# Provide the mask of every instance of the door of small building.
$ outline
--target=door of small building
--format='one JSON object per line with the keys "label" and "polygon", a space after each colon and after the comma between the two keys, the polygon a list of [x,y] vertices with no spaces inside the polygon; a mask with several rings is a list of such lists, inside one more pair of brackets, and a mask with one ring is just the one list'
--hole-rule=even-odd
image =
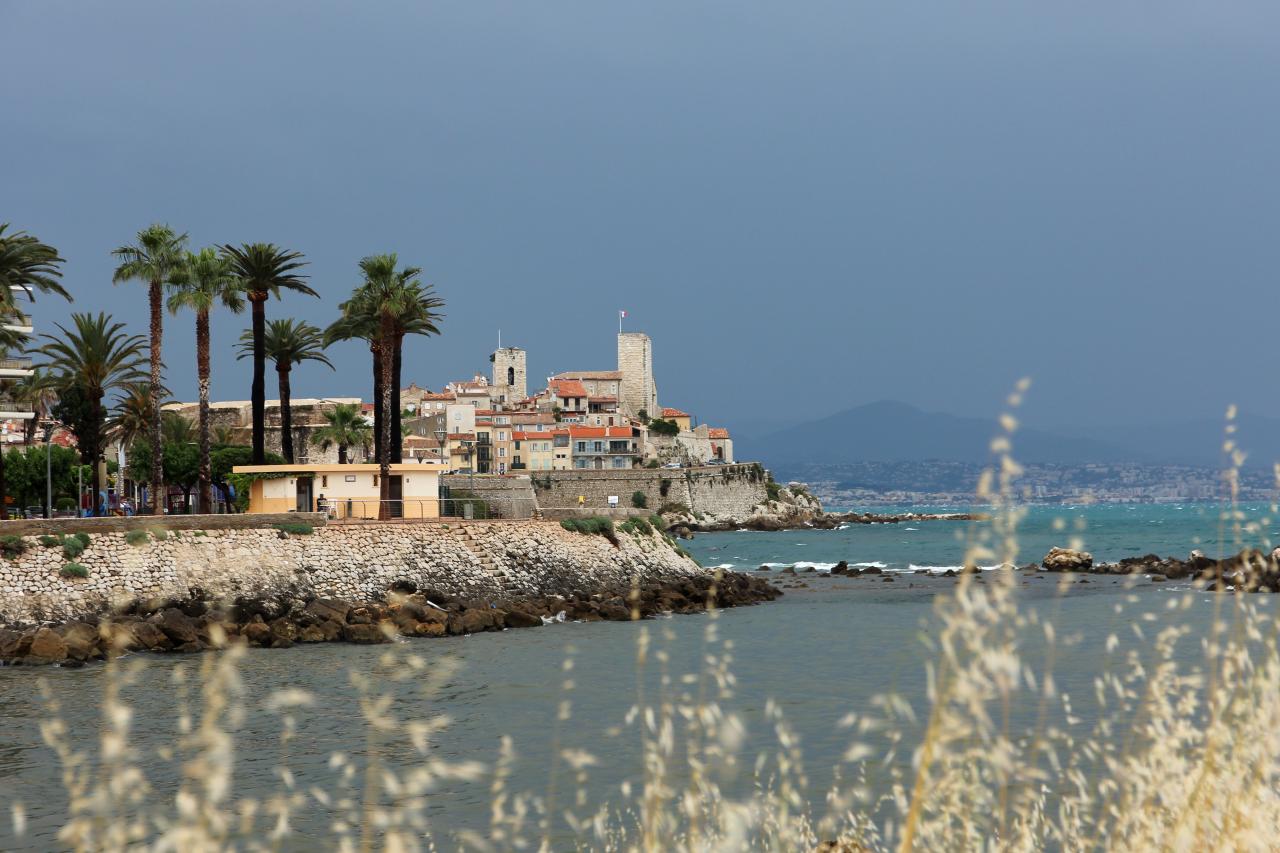
{"label": "door of small building", "polygon": [[399,475],[392,475],[388,481],[390,504],[389,510],[391,518],[402,518],[404,513],[403,502],[403,478]]}
{"label": "door of small building", "polygon": [[311,512],[313,507],[312,493],[313,481],[310,477],[299,477],[296,481],[296,510],[299,512]]}

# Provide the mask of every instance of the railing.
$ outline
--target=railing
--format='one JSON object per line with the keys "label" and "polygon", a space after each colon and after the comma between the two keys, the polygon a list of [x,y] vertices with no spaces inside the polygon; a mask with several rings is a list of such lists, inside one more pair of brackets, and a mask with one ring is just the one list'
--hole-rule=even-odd
{"label": "railing", "polygon": [[6,358],[0,358],[0,369],[19,370],[31,370],[33,362],[31,358],[22,358],[8,357]]}
{"label": "railing", "polygon": [[489,497],[471,497],[383,500],[371,499],[326,499],[325,504],[317,506],[317,510],[324,512],[332,523],[349,523],[390,522],[411,523],[441,519],[454,520],[528,519],[537,516],[536,499],[499,496]]}

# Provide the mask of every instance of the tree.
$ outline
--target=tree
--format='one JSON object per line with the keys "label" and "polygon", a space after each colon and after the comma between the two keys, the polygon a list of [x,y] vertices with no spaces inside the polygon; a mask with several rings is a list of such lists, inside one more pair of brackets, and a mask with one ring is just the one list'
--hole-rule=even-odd
{"label": "tree", "polygon": [[[134,442],[139,440],[152,441],[152,423],[156,407],[153,405],[150,382],[138,382],[129,384],[122,388],[116,405],[115,413],[107,424],[111,437],[127,448],[131,447]],[[131,478],[137,482],[150,483],[151,471],[131,473]],[[168,391],[162,388],[161,408],[168,397]]]}
{"label": "tree", "polygon": [[101,457],[107,412],[103,400],[107,393],[122,389],[145,378],[141,368],[145,343],[141,336],[126,334],[124,324],[115,322],[105,312],[96,315],[73,313],[72,330],[57,324],[59,335],[42,334],[45,344],[38,350],[48,361],[42,366],[49,371],[50,381],[58,392],[59,400],[52,413],[76,435],[82,459],[92,465],[93,511],[97,510],[97,496],[101,490],[99,461]]}
{"label": "tree", "polygon": [[338,449],[338,464],[348,464],[348,448],[356,446],[368,447],[372,432],[357,404],[339,404],[331,411],[325,413],[327,424],[316,431],[311,440],[325,450],[336,445]]}
{"label": "tree", "polygon": [[[57,294],[71,301],[71,297],[60,283],[61,266],[64,262],[55,249],[23,231],[6,233],[9,223],[2,223],[0,227],[0,318],[22,317],[14,296],[18,292],[24,292],[32,299],[36,291]],[[0,327],[0,346],[7,350],[25,345],[25,335]],[[8,519],[7,505],[3,499],[5,488],[4,456],[0,453],[0,519]],[[11,388],[16,399],[22,400],[23,389]],[[28,426],[26,435],[30,436],[33,426]]]}
{"label": "tree", "polygon": [[[200,461],[196,431],[188,420],[175,412],[163,412],[162,427],[163,450],[161,459],[166,483],[177,485],[183,490],[185,506],[190,506],[191,491],[199,483]],[[148,440],[138,440],[131,445],[128,456],[129,475],[137,479],[146,476],[153,462],[152,447]]]}
{"label": "tree", "polygon": [[422,270],[416,267],[397,269],[398,257],[392,253],[366,257],[359,262],[364,281],[343,305],[343,327],[348,331],[371,336],[377,359],[378,381],[375,403],[378,457],[380,468],[380,518],[388,518],[390,511],[390,469],[393,447],[398,446],[401,438],[398,425],[399,400],[392,401],[393,392],[398,386],[395,374],[395,366],[404,336],[413,328],[424,334],[438,334],[435,322],[441,316],[434,311],[444,302],[434,295],[430,286],[423,286],[418,280]]}
{"label": "tree", "polygon": [[6,306],[12,311],[16,311],[15,287],[31,296],[37,291],[59,295],[71,302],[71,297],[59,282],[63,260],[53,247],[22,231],[5,233],[9,223],[0,223],[0,305]]}
{"label": "tree", "polygon": [[50,474],[51,490],[55,505],[67,500],[74,501],[76,490],[77,454],[74,450],[56,445],[49,445],[51,459],[46,470],[46,445],[33,445],[22,449],[12,448],[5,455],[5,468],[8,473],[7,486],[9,495],[13,496],[16,507],[44,505],[46,493],[46,476]]}
{"label": "tree", "polygon": [[[293,366],[309,360],[320,362],[333,369],[333,365],[324,354],[325,338],[321,329],[308,323],[291,319],[270,320],[263,338],[263,347],[266,357],[272,360],[278,375],[279,397],[281,417],[281,449],[286,463],[294,463],[291,409],[290,375]],[[252,330],[248,330],[241,337],[239,358],[252,357],[255,346],[255,340]]]}
{"label": "tree", "polygon": [[[151,443],[157,447],[160,443],[160,409],[162,377],[163,289],[181,279],[185,271],[186,257],[185,246],[187,234],[177,234],[165,224],[155,224],[137,233],[136,244],[119,247],[111,253],[121,260],[112,278],[115,283],[137,280],[147,283],[149,304],[150,366],[151,401],[153,408]],[[162,511],[163,473],[161,459],[155,458],[152,464],[152,513],[159,515]]]}
{"label": "tree", "polygon": [[211,442],[209,418],[210,375],[210,311],[220,304],[236,314],[243,310],[244,301],[228,257],[211,248],[206,248],[197,253],[188,253],[185,272],[168,301],[169,310],[175,314],[184,307],[195,311],[196,327],[196,353],[199,397],[198,410],[199,453],[198,502],[197,511],[208,511],[212,506]]}
{"label": "tree", "polygon": [[[325,335],[329,342],[358,338],[368,342],[374,365],[374,456],[380,456],[384,414],[389,410],[391,423],[388,431],[392,437],[392,461],[401,461],[403,436],[399,406],[383,408],[383,370],[381,366],[381,348],[379,344],[383,319],[375,303],[367,298],[367,287],[356,287],[351,297],[341,305],[342,316],[326,330]],[[403,340],[412,333],[428,336],[441,333],[436,323],[445,316],[437,311],[444,306],[444,299],[435,296],[433,287],[422,284],[417,279],[420,269],[409,268],[398,274],[405,293],[390,321],[392,332],[392,387],[398,389],[401,384]],[[385,277],[393,273],[397,255],[378,255],[360,262],[367,282],[366,260],[376,273]]]}
{"label": "tree", "polygon": [[[228,504],[233,504],[233,498],[231,485],[233,481],[238,481],[243,487],[249,480],[249,475],[237,475],[232,472],[234,467],[253,464],[253,456],[251,447],[239,445],[231,445],[215,449],[212,454],[212,472],[215,484],[223,491]],[[284,463],[283,457],[267,451],[264,455],[264,464],[275,465]],[[242,507],[247,500],[247,494],[241,487],[234,496],[234,505]]]}
{"label": "tree", "polygon": [[252,314],[253,357],[253,382],[251,392],[252,420],[252,444],[254,464],[264,464],[265,451],[265,303],[272,296],[279,298],[281,290],[290,290],[313,296],[319,295],[305,283],[305,277],[296,272],[306,264],[301,253],[284,250],[270,243],[253,243],[235,247],[226,244],[221,249],[228,258],[240,289],[250,302]]}
{"label": "tree", "polygon": [[36,432],[40,422],[47,419],[57,398],[56,390],[52,386],[48,378],[42,371],[33,370],[31,374],[16,381],[11,390],[14,400],[33,413],[33,417],[24,423],[23,443],[30,446],[35,440]]}

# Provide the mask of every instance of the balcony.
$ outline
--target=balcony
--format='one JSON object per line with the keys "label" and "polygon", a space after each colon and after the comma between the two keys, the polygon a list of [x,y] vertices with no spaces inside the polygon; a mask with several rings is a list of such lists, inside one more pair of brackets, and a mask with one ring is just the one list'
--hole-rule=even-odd
{"label": "balcony", "polygon": [[4,317],[0,322],[0,326],[9,331],[25,335],[31,335],[34,331],[32,320],[19,312]]}
{"label": "balcony", "polygon": [[34,417],[34,413],[30,412],[25,404],[12,399],[0,396],[0,419],[15,420],[28,420]]}
{"label": "balcony", "polygon": [[0,377],[18,377],[30,375],[32,371],[32,359],[28,358],[14,357],[8,357],[6,358],[0,358]]}

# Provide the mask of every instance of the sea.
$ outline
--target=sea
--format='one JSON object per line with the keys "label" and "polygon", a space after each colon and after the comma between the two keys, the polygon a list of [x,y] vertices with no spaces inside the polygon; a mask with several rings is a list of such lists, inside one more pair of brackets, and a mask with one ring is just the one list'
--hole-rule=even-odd
{"label": "sea", "polygon": [[[432,761],[498,763],[501,740],[509,737],[513,752],[506,787],[582,815],[606,803],[626,809],[645,777],[637,708],[728,691],[719,704],[741,718],[745,733],[731,760],[713,767],[725,796],[747,797],[755,787],[754,762],[780,751],[778,720],[794,738],[806,767],[801,792],[818,816],[835,766],[851,739],[841,720],[874,707],[875,697],[894,693],[923,717],[931,638],[956,581],[939,573],[963,564],[966,549],[991,523],[930,520],[813,530],[700,534],[683,544],[703,564],[772,578],[786,593],[778,601],[706,615],[675,616],[638,623],[560,623],[538,628],[462,637],[403,641],[394,648],[329,645],[247,651],[240,668],[243,719],[235,727],[233,796],[268,799],[283,793],[286,777],[303,802],[277,850],[325,849],[339,815],[334,753],[360,762],[372,754],[385,766],[405,772],[424,760],[402,736],[369,738],[355,684],[366,677],[393,696],[392,714],[440,722],[427,753]],[[62,850],[57,833],[68,815],[68,797],[58,757],[42,740],[41,723],[56,717],[65,725],[58,742],[98,768],[106,668],[100,665],[78,669],[0,668],[0,803],[21,805],[21,836],[7,812],[0,814],[0,850]],[[1215,608],[1212,596],[1177,583],[1095,576],[1073,579],[1023,572],[1017,592],[1022,607],[1052,621],[1061,639],[1053,672],[1061,690],[1074,696],[1077,725],[1090,726],[1092,690],[1115,634],[1134,642],[1138,623],[1148,636],[1173,620],[1192,629],[1176,649],[1181,661],[1194,666]],[[1269,549],[1280,533],[1273,506],[1189,504],[1029,507],[1018,525],[1019,563],[1038,561],[1053,545],[1077,544],[1104,561],[1148,553],[1184,557],[1195,548],[1211,556],[1234,552],[1243,544]],[[142,772],[146,801],[159,812],[171,809],[180,773],[182,705],[197,700],[190,683],[205,657],[135,656],[120,697],[131,707],[129,760]],[[469,781],[440,779],[427,798],[428,829],[439,849],[456,849],[459,832],[489,833],[492,777]],[[281,690],[302,691],[309,703],[293,710],[298,735],[284,741],[282,713],[271,700]],[[593,845],[558,816],[548,830],[553,850]],[[387,653],[421,657],[423,671],[399,680],[385,678]],[[884,574],[847,578],[827,573],[839,561],[881,568]],[[1030,661],[1045,653],[1043,632],[1029,632],[1020,650]],[[967,507],[867,507],[876,513],[968,511]],[[677,788],[690,772],[678,748],[669,770]],[[1036,712],[1035,696],[1012,708],[1013,723]],[[590,756],[580,780],[565,762],[569,754]],[[910,750],[900,750],[884,761],[906,772]],[[890,784],[884,774],[870,778],[871,787]],[[732,678],[707,678],[720,665]]]}

